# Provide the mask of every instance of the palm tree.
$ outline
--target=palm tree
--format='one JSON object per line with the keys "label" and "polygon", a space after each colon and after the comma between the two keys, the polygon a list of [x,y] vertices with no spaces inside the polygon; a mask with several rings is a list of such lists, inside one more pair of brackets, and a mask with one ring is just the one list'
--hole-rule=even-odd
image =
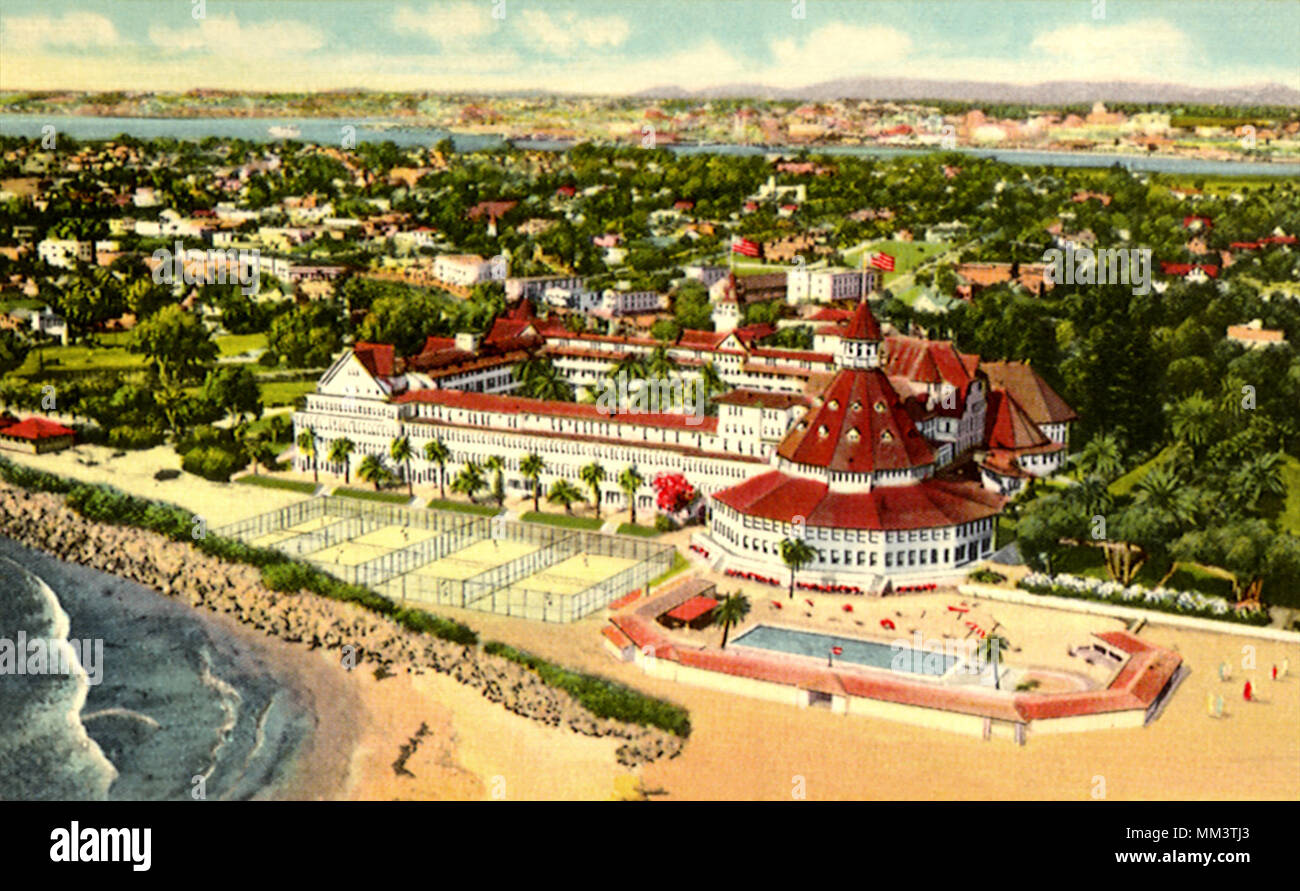
{"label": "palm tree", "polygon": [[285,415],[273,415],[268,418],[268,425],[271,435],[272,441],[277,444],[282,441],[289,427],[289,422]]}
{"label": "palm tree", "polygon": [[977,647],[977,660],[981,662],[992,662],[995,688],[1000,690],[1000,679],[998,669],[998,658],[1001,651],[1011,647],[1006,638],[996,634],[990,634],[983,638],[979,639]]}
{"label": "palm tree", "polygon": [[350,483],[350,456],[355,448],[355,444],[350,440],[344,437],[333,440],[330,445],[327,459],[330,463],[343,465],[343,471],[345,478],[345,484]]}
{"label": "palm tree", "polygon": [[269,470],[275,470],[277,454],[275,449],[263,435],[257,435],[249,438],[249,452],[252,463],[254,475],[257,475],[257,469],[259,464]]}
{"label": "palm tree", "polygon": [[453,482],[452,487],[453,491],[467,496],[472,503],[474,501],[476,493],[486,485],[482,475],[482,467],[475,462],[470,461],[465,464],[460,473]]}
{"label": "palm tree", "polygon": [[546,466],[544,460],[535,453],[529,453],[522,458],[520,464],[520,472],[531,484],[535,512],[539,511],[540,483],[540,477]]}
{"label": "palm tree", "polygon": [[1260,498],[1267,495],[1282,496],[1286,494],[1286,485],[1282,477],[1282,458],[1280,454],[1273,453],[1253,457],[1241,464],[1229,477],[1228,489],[1236,503],[1248,511],[1254,510]]}
{"label": "palm tree", "polygon": [[503,475],[504,463],[499,456],[493,455],[487,458],[483,465],[485,470],[494,473],[493,490],[493,496],[499,509],[503,506],[505,496]]}
{"label": "palm tree", "polygon": [[1170,414],[1171,429],[1177,439],[1191,447],[1194,454],[1210,439],[1217,417],[1216,405],[1202,393],[1198,392],[1181,400],[1172,407]]}
{"label": "palm tree", "polygon": [[817,555],[817,551],[801,539],[787,538],[780,541],[780,551],[782,560],[790,570],[789,599],[793,599],[793,592],[796,573],[806,565],[814,560]]}
{"label": "palm tree", "polygon": [[408,436],[403,435],[393,439],[390,445],[390,456],[395,463],[402,465],[408,488],[408,495],[413,496],[413,486],[410,471],[409,463],[413,455],[413,450]]}
{"label": "palm tree", "polygon": [[667,380],[677,375],[679,368],[678,364],[669,354],[665,346],[661,344],[655,347],[645,362],[645,366],[650,376],[662,380]]}
{"label": "palm tree", "polygon": [[358,470],[358,478],[363,481],[373,483],[375,491],[379,491],[380,485],[389,475],[380,456],[369,454],[361,461]]}
{"label": "palm tree", "polygon": [[526,397],[543,400],[572,402],[574,398],[574,389],[549,358],[535,357],[525,361],[516,367],[515,373],[520,382],[519,392]]}
{"label": "palm tree", "polygon": [[565,479],[560,479],[551,484],[547,499],[549,503],[560,505],[564,507],[566,514],[571,514],[573,503],[582,500],[581,492],[571,483]]}
{"label": "palm tree", "polygon": [[1115,478],[1122,470],[1120,447],[1114,436],[1108,433],[1098,433],[1089,440],[1080,454],[1080,466],[1085,476],[1098,476],[1108,481]]}
{"label": "palm tree", "polygon": [[1194,521],[1196,513],[1196,502],[1193,494],[1182,479],[1181,468],[1167,461],[1153,468],[1135,485],[1135,502],[1149,507],[1181,529]]}
{"label": "palm tree", "polygon": [[699,385],[704,387],[706,401],[712,395],[726,390],[727,386],[717,371],[713,361],[708,361],[699,370]]}
{"label": "palm tree", "polygon": [[717,607],[714,614],[715,621],[720,621],[723,626],[723,634],[720,648],[725,650],[730,628],[741,623],[750,612],[751,606],[749,599],[737,590],[725,598]]}
{"label": "palm tree", "polygon": [[297,446],[300,453],[310,458],[313,472],[314,482],[319,483],[317,460],[316,437],[312,428],[308,427],[301,432],[297,438]]}
{"label": "palm tree", "polygon": [[633,466],[627,466],[620,474],[617,480],[619,486],[627,497],[630,509],[630,521],[634,526],[636,523],[636,492],[644,484],[644,479]]}
{"label": "palm tree", "polygon": [[580,468],[579,475],[581,481],[591,489],[593,506],[596,518],[600,518],[600,484],[606,477],[605,469],[597,462],[593,462]]}
{"label": "palm tree", "polygon": [[445,467],[450,458],[450,451],[441,439],[436,439],[425,444],[424,449],[424,456],[426,460],[438,466],[439,474],[440,498],[446,500],[445,477]]}

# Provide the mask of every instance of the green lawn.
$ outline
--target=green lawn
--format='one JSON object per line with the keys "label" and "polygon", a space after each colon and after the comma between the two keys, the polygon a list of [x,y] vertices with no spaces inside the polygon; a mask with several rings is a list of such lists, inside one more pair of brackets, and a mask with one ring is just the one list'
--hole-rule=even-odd
{"label": "green lawn", "polygon": [[252,334],[228,334],[215,337],[214,341],[218,347],[220,356],[232,356],[241,354],[253,349],[264,349],[267,345],[267,338],[265,333],[254,333]]}
{"label": "green lawn", "polygon": [[1171,448],[1167,447],[1153,458],[1126,473],[1111,483],[1109,489],[1112,495],[1119,496],[1128,495],[1137,484],[1155,467],[1169,458]]}
{"label": "green lawn", "polygon": [[31,376],[39,373],[42,359],[46,368],[80,370],[95,368],[112,369],[143,367],[146,358],[141,354],[133,354],[126,350],[128,333],[124,332],[95,335],[96,345],[81,344],[66,347],[59,345],[34,348],[29,352],[24,363],[15,373],[20,375]]}
{"label": "green lawn", "polygon": [[915,241],[911,242],[903,242],[886,239],[870,243],[843,253],[851,268],[860,268],[862,253],[867,251],[888,253],[895,258],[895,271],[883,274],[881,287],[887,287],[900,276],[910,272],[922,263],[950,249],[952,245],[948,242],[931,243]]}
{"label": "green lawn", "polygon": [[428,509],[462,512],[482,516],[494,516],[499,513],[499,509],[493,506],[473,504],[435,498],[429,501],[427,505]]}
{"label": "green lawn", "polygon": [[555,514],[530,511],[522,515],[522,520],[526,522],[540,523],[569,528],[597,530],[603,526],[604,521],[594,518],[580,517],[564,514]]}
{"label": "green lawn", "polygon": [[295,399],[314,391],[316,387],[316,381],[269,381],[260,383],[262,401],[265,406],[292,405]]}
{"label": "green lawn", "polygon": [[258,486],[266,488],[290,490],[310,494],[314,493],[316,489],[316,484],[309,482],[290,480],[273,477],[257,475],[249,475],[233,480],[238,484]]}
{"label": "green lawn", "polygon": [[638,524],[624,523],[618,527],[617,534],[630,535],[650,538],[658,536],[660,534],[657,529]]}
{"label": "green lawn", "polygon": [[405,504],[410,501],[410,497],[404,493],[394,493],[346,487],[339,487],[332,491],[332,495],[374,501],[399,504]]}
{"label": "green lawn", "polygon": [[1294,535],[1300,535],[1300,460],[1287,455],[1282,470],[1282,475],[1287,491],[1282,511],[1279,517],[1279,522],[1282,528]]}
{"label": "green lawn", "polygon": [[688,560],[678,550],[674,550],[673,555],[673,562],[670,568],[662,574],[649,582],[650,587],[658,586],[675,575],[689,568],[690,564]]}

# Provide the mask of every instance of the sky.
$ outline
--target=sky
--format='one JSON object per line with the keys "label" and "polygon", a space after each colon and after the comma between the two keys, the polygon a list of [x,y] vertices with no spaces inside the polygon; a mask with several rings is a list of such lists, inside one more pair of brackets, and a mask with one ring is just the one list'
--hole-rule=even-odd
{"label": "sky", "polygon": [[666,85],[689,89],[739,83],[792,87],[849,77],[892,77],[1032,83],[1055,80],[1170,82],[1198,86],[1243,86],[1275,81],[1300,90],[1300,2],[1289,0],[1017,0],[1010,2],[775,0],[404,0],[4,0],[0,10],[0,89],[183,90],[199,87],[277,91],[344,89],[501,91],[539,89],[570,93],[623,94]]}

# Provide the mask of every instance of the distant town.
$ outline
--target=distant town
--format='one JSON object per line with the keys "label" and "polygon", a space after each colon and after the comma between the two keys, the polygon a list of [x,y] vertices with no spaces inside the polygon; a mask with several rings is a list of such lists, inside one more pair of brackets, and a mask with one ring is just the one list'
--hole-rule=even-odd
{"label": "distant town", "polygon": [[58,116],[65,115],[135,118],[327,118],[388,128],[435,127],[458,133],[490,134],[513,140],[673,145],[862,146],[933,149],[972,148],[1118,154],[1163,154],[1206,159],[1300,161],[1300,113],[1295,106],[1235,106],[1120,102],[1049,105],[941,101],[718,99],[466,95],[353,91],[300,94],[252,94],[195,89],[182,94],[135,92],[89,93],[0,92],[0,113]]}

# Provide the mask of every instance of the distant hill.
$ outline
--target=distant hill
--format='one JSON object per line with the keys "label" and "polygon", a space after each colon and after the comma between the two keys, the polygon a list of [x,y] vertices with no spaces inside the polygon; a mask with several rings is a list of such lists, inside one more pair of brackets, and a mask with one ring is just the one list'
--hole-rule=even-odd
{"label": "distant hill", "polygon": [[904,78],[844,78],[796,88],[775,87],[756,84],[729,84],[691,91],[674,86],[653,88],[634,94],[635,98],[755,98],[817,101],[837,99],[982,101],[1021,104],[1077,104],[1098,101],[1140,103],[1179,103],[1238,106],[1251,105],[1300,105],[1300,91],[1275,83],[1230,87],[1195,87],[1169,83],[1064,81],[1054,81],[1032,84],[972,81],[951,81]]}

